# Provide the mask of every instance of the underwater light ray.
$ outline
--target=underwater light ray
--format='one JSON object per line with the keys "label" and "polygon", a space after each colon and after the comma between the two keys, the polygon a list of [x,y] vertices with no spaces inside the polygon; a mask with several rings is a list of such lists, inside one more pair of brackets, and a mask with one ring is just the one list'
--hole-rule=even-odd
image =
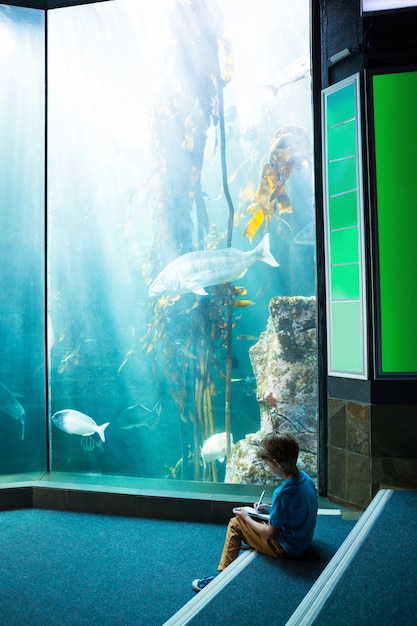
{"label": "underwater light ray", "polygon": [[[139,3],[128,0],[120,0],[120,2],[69,8],[54,12],[49,16],[50,24],[49,31],[50,47],[54,52],[49,61],[50,82],[54,98],[53,107],[75,111],[80,115],[79,103],[82,103],[82,120],[85,132],[94,142],[104,137],[116,139],[118,143],[134,141],[143,145],[143,139],[148,137],[149,112],[158,89],[163,59],[161,50],[160,39],[166,29],[166,21],[153,10],[150,2]],[[125,4],[124,10],[120,10],[119,4]],[[62,67],[66,67],[67,72],[62,72]],[[53,89],[55,85],[59,85],[59,89]]]}
{"label": "underwater light ray", "polygon": [[[260,117],[264,103],[272,96],[264,90],[263,85],[276,82],[284,69],[298,56],[297,50],[303,51],[310,38],[309,31],[309,0],[295,0],[291,2],[268,0],[263,0],[261,5],[249,0],[228,0],[221,5],[224,21],[224,30],[232,41],[236,60],[234,77],[225,93],[226,108],[229,98],[239,103],[239,115],[243,125],[253,123],[254,117]],[[250,41],[246,29],[242,28],[242,20],[236,19],[239,14],[246,14],[250,23]],[[271,42],[279,39],[279,54],[270,55]]]}
{"label": "underwater light ray", "polygon": [[[51,254],[55,274],[60,271],[67,276],[63,307],[75,317],[80,318],[80,328],[84,341],[80,348],[80,359],[87,345],[90,353],[100,355],[104,351],[101,326],[105,324],[122,352],[127,352],[132,343],[126,336],[126,328],[140,328],[144,309],[138,290],[141,284],[122,225],[130,218],[132,208],[129,204],[136,194],[140,194],[141,176],[146,177],[149,110],[158,85],[162,56],[158,39],[161,32],[161,20],[151,10],[151,3],[123,2],[126,10],[120,10],[121,2],[67,9],[63,14],[57,12],[52,15],[49,29],[51,50],[50,85],[50,195],[58,195],[60,206],[53,218],[55,226],[51,234]],[[146,242],[147,227],[139,222],[140,234]],[[67,337],[71,335],[71,322],[68,315],[65,319]],[[74,276],[86,277],[76,286]],[[132,152],[139,154],[139,159],[132,160]]]}
{"label": "underwater light ray", "polygon": [[6,56],[15,52],[16,46],[15,41],[12,35],[8,29],[4,26],[0,26],[0,56]]}

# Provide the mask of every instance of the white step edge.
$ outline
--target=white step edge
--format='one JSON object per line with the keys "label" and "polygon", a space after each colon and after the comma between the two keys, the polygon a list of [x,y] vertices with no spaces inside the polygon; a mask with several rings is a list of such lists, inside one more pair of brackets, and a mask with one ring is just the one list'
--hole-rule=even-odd
{"label": "white step edge", "polygon": [[256,557],[257,553],[253,550],[247,550],[240,554],[238,558],[234,561],[224,570],[217,575],[212,582],[211,582],[167,621],[162,626],[184,626],[199,612],[235,577]]}
{"label": "white step edge", "polygon": [[314,621],[340,579],[362,544],[393,492],[392,490],[384,489],[378,492],[327,566],[288,621],[285,626],[310,626]]}

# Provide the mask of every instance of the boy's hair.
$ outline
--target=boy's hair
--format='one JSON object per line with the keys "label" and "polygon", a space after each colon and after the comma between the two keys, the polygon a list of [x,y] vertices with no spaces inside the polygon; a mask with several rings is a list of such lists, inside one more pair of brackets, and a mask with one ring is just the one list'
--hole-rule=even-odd
{"label": "boy's hair", "polygon": [[296,465],[299,452],[299,445],[296,439],[290,432],[277,430],[273,430],[264,437],[261,443],[258,453],[258,457],[265,461],[276,461],[285,467],[291,467]]}

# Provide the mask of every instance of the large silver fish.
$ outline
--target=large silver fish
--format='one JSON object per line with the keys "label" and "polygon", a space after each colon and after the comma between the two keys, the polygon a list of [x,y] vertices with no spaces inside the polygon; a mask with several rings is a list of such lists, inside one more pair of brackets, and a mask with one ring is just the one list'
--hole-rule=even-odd
{"label": "large silver fish", "polygon": [[61,430],[69,434],[79,435],[85,437],[98,433],[101,441],[105,441],[104,431],[110,422],[107,422],[99,426],[96,423],[92,418],[85,414],[76,410],[70,409],[57,411],[50,420]]}
{"label": "large silver fish", "polygon": [[0,381],[0,411],[8,415],[17,420],[19,420],[22,425],[22,440],[24,439],[25,431],[25,410],[18,400],[16,396],[21,397],[21,394],[18,394],[11,391],[2,383]]}
{"label": "large silver fish", "polygon": [[253,251],[243,252],[234,248],[229,248],[218,250],[197,251],[185,254],[174,260],[160,272],[149,288],[149,296],[155,296],[163,293],[167,293],[172,295],[193,292],[200,295],[208,295],[204,288],[210,286],[232,281],[242,277],[250,266],[257,261],[262,261],[274,267],[279,265],[270,251],[269,242],[269,236],[267,232],[257,247]]}

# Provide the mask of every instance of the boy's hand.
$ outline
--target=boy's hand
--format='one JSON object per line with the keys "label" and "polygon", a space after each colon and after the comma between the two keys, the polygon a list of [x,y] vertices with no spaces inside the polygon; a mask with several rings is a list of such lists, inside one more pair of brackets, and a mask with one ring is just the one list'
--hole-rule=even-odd
{"label": "boy's hand", "polygon": [[262,503],[260,505],[257,501],[254,505],[255,510],[259,513],[264,514],[268,514],[270,513],[271,505],[266,504]]}
{"label": "boy's hand", "polygon": [[250,517],[248,511],[242,507],[238,507],[233,509],[233,513],[238,517],[242,519],[246,519]]}

